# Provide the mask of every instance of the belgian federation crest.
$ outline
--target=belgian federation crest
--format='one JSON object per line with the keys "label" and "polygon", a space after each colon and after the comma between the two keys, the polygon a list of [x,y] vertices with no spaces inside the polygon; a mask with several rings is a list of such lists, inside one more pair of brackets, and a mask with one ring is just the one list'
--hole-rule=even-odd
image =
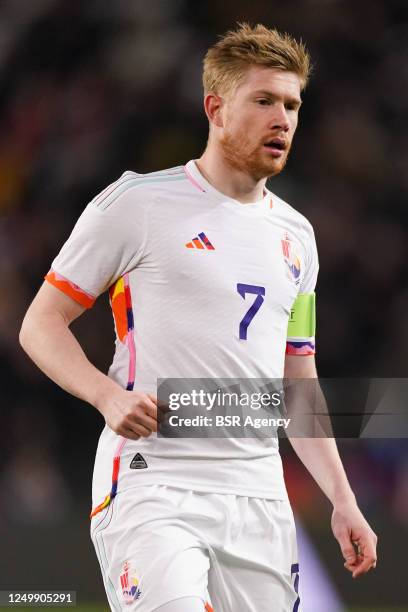
{"label": "belgian federation crest", "polygon": [[123,570],[120,576],[120,581],[124,603],[128,606],[138,599],[141,595],[141,591],[138,585],[139,583],[134,570],[133,570],[129,561],[126,561],[123,566]]}
{"label": "belgian federation crest", "polygon": [[287,271],[287,275],[289,279],[293,281],[297,285],[299,285],[300,281],[301,266],[300,261],[293,249],[293,246],[287,232],[286,231],[283,238],[281,241],[283,256],[285,263]]}

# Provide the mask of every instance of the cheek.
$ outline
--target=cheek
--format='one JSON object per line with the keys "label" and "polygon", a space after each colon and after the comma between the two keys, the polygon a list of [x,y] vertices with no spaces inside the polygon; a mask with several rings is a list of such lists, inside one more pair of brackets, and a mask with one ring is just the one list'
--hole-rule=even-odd
{"label": "cheek", "polygon": [[253,122],[247,117],[241,114],[234,117],[235,118],[230,118],[230,120],[226,127],[227,133],[232,137],[234,141],[241,143],[242,146],[252,140],[253,136],[254,128]]}
{"label": "cheek", "polygon": [[251,125],[255,125],[257,118],[250,111],[246,105],[241,105],[237,104],[230,108],[226,118],[228,123],[230,124],[230,130],[236,132],[246,129]]}
{"label": "cheek", "polygon": [[292,135],[294,133],[297,127],[298,123],[298,115],[295,116],[291,118],[290,119],[290,123]]}

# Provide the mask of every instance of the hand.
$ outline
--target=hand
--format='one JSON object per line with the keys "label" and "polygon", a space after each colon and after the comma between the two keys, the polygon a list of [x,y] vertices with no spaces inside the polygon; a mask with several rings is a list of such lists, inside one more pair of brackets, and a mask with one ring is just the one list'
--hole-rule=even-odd
{"label": "hand", "polygon": [[126,391],[120,388],[112,390],[100,400],[96,406],[104,417],[107,424],[115,433],[128,439],[137,440],[141,437],[149,437],[153,431],[157,431],[157,399],[155,396],[134,391]]}
{"label": "hand", "polygon": [[376,567],[377,556],[376,554],[377,536],[372,530],[354,501],[344,503],[335,505],[333,511],[331,522],[332,530],[335,537],[339,543],[345,561],[344,566],[352,573],[353,579],[361,575]]}

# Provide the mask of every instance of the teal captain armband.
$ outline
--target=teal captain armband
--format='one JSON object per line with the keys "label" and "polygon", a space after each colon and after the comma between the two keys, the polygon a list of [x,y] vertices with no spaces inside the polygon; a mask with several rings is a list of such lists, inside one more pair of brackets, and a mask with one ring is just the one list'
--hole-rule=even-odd
{"label": "teal captain armband", "polygon": [[311,293],[299,294],[292,306],[288,323],[287,338],[310,338],[315,336],[316,326],[316,317],[315,294],[314,292]]}

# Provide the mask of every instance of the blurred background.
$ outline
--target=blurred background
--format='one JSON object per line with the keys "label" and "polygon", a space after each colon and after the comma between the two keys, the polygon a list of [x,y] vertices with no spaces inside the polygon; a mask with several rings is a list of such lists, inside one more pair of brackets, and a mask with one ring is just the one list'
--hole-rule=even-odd
{"label": "blurred background", "polygon": [[[18,345],[18,332],[25,311],[81,211],[92,197],[127,169],[142,173],[178,165],[199,156],[205,147],[208,126],[202,109],[201,62],[206,49],[238,21],[261,22],[303,38],[312,53],[316,73],[306,91],[293,152],[284,173],[268,186],[309,218],[315,229],[321,265],[318,287],[318,367],[321,377],[406,377],[408,372],[408,333],[407,232],[408,159],[406,110],[408,106],[408,6],[406,0],[293,0],[286,2],[255,0],[192,1],[182,0],[127,0],[74,2],[70,0],[3,0],[0,7],[0,277],[5,288],[0,300],[1,429],[0,462],[0,589],[75,589],[80,603],[95,602],[95,610],[107,610],[99,568],[88,536],[93,458],[103,421],[94,409],[66,395],[34,367]],[[305,607],[306,612],[353,610],[377,611],[408,610],[406,555],[408,540],[408,440],[339,440],[340,451],[363,512],[380,538],[378,570],[355,582],[344,569],[339,547],[330,532],[330,506],[283,440],[286,482],[299,524],[301,553],[315,569],[314,598],[327,589],[330,603]],[[72,327],[92,361],[106,372],[113,354],[113,327],[106,295]]]}

